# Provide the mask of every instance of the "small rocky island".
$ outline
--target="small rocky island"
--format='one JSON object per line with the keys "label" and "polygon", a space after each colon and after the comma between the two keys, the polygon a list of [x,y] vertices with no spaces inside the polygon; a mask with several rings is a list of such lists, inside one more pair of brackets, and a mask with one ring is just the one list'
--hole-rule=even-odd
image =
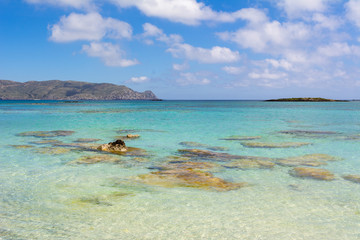
{"label": "small rocky island", "polygon": [[282,98],[280,99],[273,99],[267,100],[265,101],[276,102],[349,102],[345,100],[337,100],[321,98]]}
{"label": "small rocky island", "polygon": [[37,81],[19,82],[4,80],[0,80],[0,100],[159,100],[154,93],[150,91],[141,92],[137,92],[123,85],[118,85],[107,83],[94,83],[74,81],[62,81],[58,80],[42,81]]}

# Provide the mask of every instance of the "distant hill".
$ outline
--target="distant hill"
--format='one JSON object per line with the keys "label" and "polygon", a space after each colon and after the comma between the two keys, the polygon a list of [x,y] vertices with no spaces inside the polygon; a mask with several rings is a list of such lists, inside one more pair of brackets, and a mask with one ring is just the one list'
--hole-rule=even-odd
{"label": "distant hill", "polygon": [[93,83],[73,81],[62,81],[58,80],[42,81],[29,81],[24,83],[5,80],[0,80],[0,100],[68,100],[157,100],[156,96],[152,91],[137,92],[123,85],[118,85],[106,83]]}

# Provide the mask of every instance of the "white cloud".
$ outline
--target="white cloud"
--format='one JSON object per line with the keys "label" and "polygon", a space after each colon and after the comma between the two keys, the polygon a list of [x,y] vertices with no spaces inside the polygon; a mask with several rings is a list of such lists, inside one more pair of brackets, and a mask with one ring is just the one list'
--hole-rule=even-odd
{"label": "white cloud", "polygon": [[[226,32],[218,33],[218,35],[221,39],[234,42],[245,48],[249,48],[257,52],[278,52],[284,48],[288,48],[294,45],[298,42],[306,40],[309,36],[310,30],[304,23],[281,23],[277,21],[269,21],[260,10],[250,8],[248,9],[243,9],[241,17],[249,22],[244,28],[239,29],[235,32]],[[256,13],[259,17],[254,18],[250,17],[252,13]]]}
{"label": "white cloud", "polygon": [[287,77],[287,74],[282,72],[272,73],[267,69],[265,69],[264,72],[259,73],[255,72],[252,72],[248,74],[249,77],[253,79],[264,79],[275,80]]}
{"label": "white cloud", "polygon": [[82,50],[84,52],[88,54],[89,56],[94,57],[99,57],[107,66],[120,67],[126,67],[138,64],[139,63],[136,59],[132,60],[126,59],[124,57],[125,53],[122,51],[118,45],[114,45],[110,43],[105,43],[93,42],[89,44],[91,45],[83,45]]}
{"label": "white cloud", "polygon": [[234,22],[238,17],[238,12],[226,13],[228,12],[218,12],[214,11],[203,3],[195,0],[110,0],[114,3],[123,8],[130,7],[136,7],[147,16],[152,17],[157,17],[166,19],[171,21],[185,24],[190,25],[197,25],[201,23],[201,21],[231,22]]}
{"label": "white cloud", "polygon": [[358,46],[353,45],[349,45],[346,43],[342,43],[336,42],[328,45],[319,47],[318,49],[318,53],[328,57],[338,57],[348,55],[355,55],[360,56],[360,47]]}
{"label": "white cloud", "polygon": [[265,61],[269,64],[275,68],[282,68],[286,70],[292,70],[293,68],[292,63],[291,63],[288,61],[284,59],[277,60],[275,59],[266,59]]}
{"label": "white cloud", "polygon": [[142,77],[134,77],[130,78],[130,80],[128,81],[135,83],[141,83],[149,81],[149,78],[145,76],[140,76]]}
{"label": "white cloud", "polygon": [[302,17],[304,13],[311,12],[322,12],[326,10],[327,8],[327,2],[330,0],[280,0],[277,5],[284,9],[289,17]]}
{"label": "white cloud", "polygon": [[235,51],[231,51],[229,48],[216,46],[209,49],[202,48],[198,47],[194,47],[188,44],[183,43],[181,44],[175,44],[166,51],[170,52],[174,57],[181,58],[185,58],[190,60],[194,60],[198,61],[202,63],[224,63],[235,62],[239,60],[240,56],[239,52]]}
{"label": "white cloud", "polygon": [[189,85],[206,85],[210,83],[211,81],[200,73],[180,73],[180,78],[179,78],[175,81],[180,85],[184,86]]}
{"label": "white cloud", "polygon": [[93,12],[94,13],[82,14],[72,13],[68,16],[61,17],[60,22],[56,24],[49,27],[51,32],[50,40],[57,42],[68,42],[82,40],[93,41],[97,41],[103,38],[121,39],[122,38],[131,38],[132,32],[132,28],[128,23],[111,18],[103,18],[100,14]]}
{"label": "white cloud", "polygon": [[313,15],[312,20],[316,23],[315,27],[319,28],[323,28],[328,29],[333,31],[339,28],[343,23],[343,22],[339,17],[333,16],[324,16],[326,15],[319,13],[317,13]]}
{"label": "white cloud", "polygon": [[[162,32],[164,31],[158,28],[158,27],[154,25],[149,23],[145,23],[144,25],[143,23],[144,34],[143,32],[143,37],[155,37],[157,41],[163,42],[169,45],[171,45],[177,43],[183,42],[183,38],[180,35],[176,34],[170,34],[169,36]],[[150,39],[145,39],[148,40]]]}
{"label": "white cloud", "polygon": [[229,74],[235,75],[239,75],[239,74],[243,73],[244,69],[243,67],[242,67],[226,66],[221,69]]}
{"label": "white cloud", "polygon": [[93,8],[94,6],[92,2],[94,1],[92,0],[24,0],[27,2],[33,4],[42,4],[58,6],[63,7],[70,7],[80,9],[84,8],[86,9]]}
{"label": "white cloud", "polygon": [[173,69],[177,71],[182,71],[189,68],[189,66],[187,62],[186,62],[182,64],[173,64]]}
{"label": "white cloud", "polygon": [[360,26],[360,0],[349,0],[345,5],[345,6],[347,13],[346,15],[348,19],[355,23],[359,28]]}

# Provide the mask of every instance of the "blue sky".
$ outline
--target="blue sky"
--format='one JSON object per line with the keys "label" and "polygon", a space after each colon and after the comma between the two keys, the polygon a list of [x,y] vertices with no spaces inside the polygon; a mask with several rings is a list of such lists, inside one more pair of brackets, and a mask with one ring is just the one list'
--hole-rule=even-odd
{"label": "blue sky", "polygon": [[324,97],[342,99],[360,99],[360,0],[276,0],[227,0],[223,1],[207,0],[46,0],[0,0],[0,79],[20,81],[56,79],[123,84],[139,91],[150,89],[160,98],[169,99],[261,99],[285,97]]}

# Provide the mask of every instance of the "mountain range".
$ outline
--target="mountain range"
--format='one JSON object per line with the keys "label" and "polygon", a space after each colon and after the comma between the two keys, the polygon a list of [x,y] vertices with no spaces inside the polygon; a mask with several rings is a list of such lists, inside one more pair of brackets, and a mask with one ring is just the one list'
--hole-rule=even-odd
{"label": "mountain range", "polygon": [[57,80],[20,82],[5,80],[0,80],[0,100],[156,100],[158,99],[155,94],[151,91],[137,92],[123,85],[118,85],[107,83],[94,83],[74,81],[63,81]]}

